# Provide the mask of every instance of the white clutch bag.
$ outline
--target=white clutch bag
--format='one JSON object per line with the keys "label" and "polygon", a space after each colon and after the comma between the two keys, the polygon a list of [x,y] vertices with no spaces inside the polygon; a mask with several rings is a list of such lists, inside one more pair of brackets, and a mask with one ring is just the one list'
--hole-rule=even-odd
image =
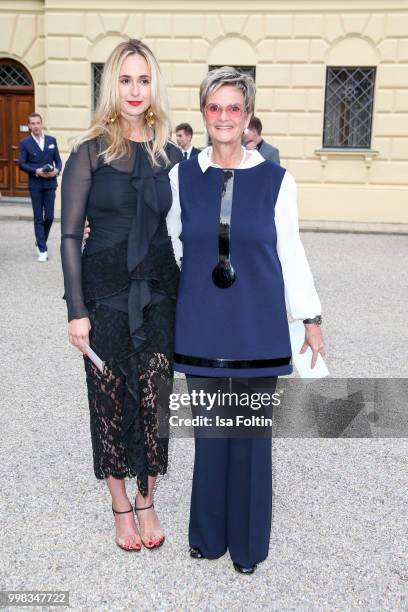
{"label": "white clutch bag", "polygon": [[87,355],[89,358],[103,375],[104,372],[105,362],[95,353],[89,345],[85,344],[86,350]]}

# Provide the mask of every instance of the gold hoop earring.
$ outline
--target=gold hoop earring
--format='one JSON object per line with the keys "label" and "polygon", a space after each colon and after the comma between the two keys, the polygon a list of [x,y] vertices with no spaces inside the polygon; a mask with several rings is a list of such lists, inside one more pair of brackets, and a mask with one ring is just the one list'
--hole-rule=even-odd
{"label": "gold hoop earring", "polygon": [[150,128],[153,128],[156,122],[157,118],[155,114],[152,110],[150,106],[149,109],[146,110],[144,115],[146,123],[148,124]]}

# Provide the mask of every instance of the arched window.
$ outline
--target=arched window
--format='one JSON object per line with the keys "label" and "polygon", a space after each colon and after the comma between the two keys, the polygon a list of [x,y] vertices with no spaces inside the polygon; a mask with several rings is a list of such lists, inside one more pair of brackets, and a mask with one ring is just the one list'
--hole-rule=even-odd
{"label": "arched window", "polygon": [[15,61],[10,59],[0,59],[0,87],[15,88],[21,89],[21,88],[33,90],[34,86],[31,77],[26,69],[22,65]]}

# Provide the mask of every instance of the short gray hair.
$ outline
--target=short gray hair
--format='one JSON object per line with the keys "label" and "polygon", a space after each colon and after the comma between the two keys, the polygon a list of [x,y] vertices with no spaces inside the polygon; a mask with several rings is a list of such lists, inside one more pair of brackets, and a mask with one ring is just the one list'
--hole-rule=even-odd
{"label": "short gray hair", "polygon": [[231,66],[226,66],[214,69],[209,72],[200,85],[200,110],[203,111],[209,96],[222,87],[226,85],[234,86],[241,90],[243,94],[246,112],[253,114],[254,110],[256,89],[254,81],[252,77],[239,71]]}

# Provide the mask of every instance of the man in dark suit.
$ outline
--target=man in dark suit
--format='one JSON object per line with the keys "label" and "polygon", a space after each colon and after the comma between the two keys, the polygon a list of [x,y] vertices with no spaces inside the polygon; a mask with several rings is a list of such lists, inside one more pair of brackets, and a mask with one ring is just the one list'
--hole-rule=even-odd
{"label": "man in dark suit", "polygon": [[200,153],[200,149],[194,147],[191,142],[193,135],[193,130],[191,126],[187,123],[180,123],[176,128],[176,139],[177,143],[181,150],[183,155],[183,159],[187,159]]}
{"label": "man in dark suit", "polygon": [[19,159],[19,167],[29,175],[29,187],[32,203],[38,261],[44,262],[48,260],[47,241],[54,217],[55,192],[58,185],[56,178],[63,168],[55,137],[44,134],[41,116],[37,113],[31,113],[28,118],[28,124],[31,134],[20,142]]}
{"label": "man in dark suit", "polygon": [[280,165],[279,150],[265,141],[262,137],[262,124],[259,118],[252,116],[244,137],[246,149],[257,149],[264,158],[273,161]]}

